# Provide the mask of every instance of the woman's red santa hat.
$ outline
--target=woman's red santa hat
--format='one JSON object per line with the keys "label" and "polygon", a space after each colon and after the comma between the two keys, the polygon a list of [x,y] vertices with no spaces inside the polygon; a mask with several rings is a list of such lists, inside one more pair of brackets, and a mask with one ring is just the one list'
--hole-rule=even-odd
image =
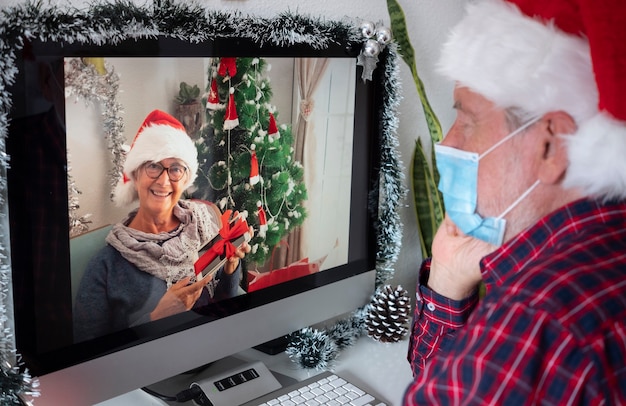
{"label": "woman's red santa hat", "polygon": [[626,89],[626,2],[622,0],[599,0],[594,2],[578,0],[482,0],[468,4],[465,16],[453,30],[443,49],[438,69],[445,75],[456,82],[484,96],[502,108],[519,107],[535,118],[551,111],[565,111],[575,119],[578,126],[577,132],[568,138],[568,157],[570,162],[564,183],[565,187],[577,187],[589,195],[604,198],[626,198],[626,106],[623,100]]}
{"label": "woman's red santa hat", "polygon": [[170,115],[160,110],[153,110],[145,119],[139,129],[127,154],[123,167],[123,175],[114,191],[114,202],[119,206],[124,206],[133,202],[138,199],[133,172],[146,162],[150,161],[157,162],[169,158],[181,159],[188,167],[189,175],[184,186],[185,189],[193,183],[197,175],[198,165],[196,146],[186,132],[184,126],[176,119]]}

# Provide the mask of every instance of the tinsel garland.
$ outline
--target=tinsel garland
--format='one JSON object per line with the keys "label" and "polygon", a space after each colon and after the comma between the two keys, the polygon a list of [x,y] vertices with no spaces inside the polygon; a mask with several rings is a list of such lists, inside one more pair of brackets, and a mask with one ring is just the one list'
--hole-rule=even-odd
{"label": "tinsel garland", "polygon": [[[124,40],[162,36],[181,39],[193,43],[225,37],[236,37],[253,41],[258,45],[291,46],[303,44],[318,50],[327,49],[331,44],[346,43],[356,48],[364,41],[357,22],[348,19],[333,21],[285,12],[273,18],[245,16],[238,12],[209,11],[197,4],[166,1],[140,6],[127,2],[117,1],[108,3],[93,3],[85,9],[70,7],[65,8],[34,2],[3,8],[0,12],[0,126],[0,217],[3,225],[0,237],[0,314],[3,333],[0,339],[0,359],[8,361],[8,368],[2,368],[0,404],[15,404],[16,394],[36,393],[36,386],[27,373],[17,371],[18,359],[11,324],[6,320],[12,320],[11,269],[7,228],[6,172],[9,157],[4,153],[9,122],[8,117],[12,102],[8,88],[14,81],[17,74],[15,63],[16,52],[23,47],[25,39],[91,44],[117,44]],[[377,242],[377,287],[393,276],[393,266],[399,251],[402,229],[397,210],[404,193],[402,184],[403,168],[398,159],[396,131],[397,123],[396,108],[400,101],[396,59],[396,47],[390,43],[383,70],[384,103],[380,119],[381,149],[380,188],[370,199],[378,203]],[[359,309],[351,318],[339,322],[324,332],[338,349],[337,339],[347,345],[362,332],[363,324]],[[290,352],[305,352],[311,341],[306,339],[290,344]],[[7,378],[15,384],[6,389]],[[106,102],[115,102],[110,94]],[[303,330],[300,335],[305,338],[308,332]],[[118,123],[110,123],[112,129]],[[327,363],[336,356],[337,350]]]}
{"label": "tinsel garland", "polygon": [[75,96],[77,100],[83,100],[87,107],[95,102],[100,102],[102,109],[102,122],[107,148],[112,156],[112,168],[108,175],[110,190],[113,191],[117,183],[122,176],[125,150],[124,123],[121,113],[123,113],[123,108],[117,99],[119,88],[119,77],[111,65],[103,61],[104,72],[98,72],[94,64],[87,60],[95,58],[70,58],[65,65],[65,97]]}
{"label": "tinsel garland", "polygon": [[[120,114],[123,113],[123,107],[117,100],[119,88],[119,77],[110,65],[102,61],[104,72],[99,72],[93,63],[87,61],[94,58],[72,58],[65,62],[65,98],[73,96],[78,100],[82,100],[87,107],[98,101],[101,105],[101,112],[104,135],[107,147],[112,157],[112,168],[109,172],[108,177],[111,192],[110,197],[123,172],[125,138],[124,133],[124,122]],[[90,214],[80,216],[76,213],[79,207],[78,196],[81,192],[77,189],[71,175],[71,167],[68,166],[69,211],[70,229],[70,236],[76,236],[88,230],[88,226]]]}
{"label": "tinsel garland", "polygon": [[[377,242],[377,264],[376,287],[380,288],[392,278],[394,273],[393,267],[398,257],[400,251],[403,227],[398,210],[399,204],[408,193],[404,185],[404,167],[399,157],[397,131],[399,123],[398,108],[401,101],[401,86],[399,75],[397,44],[391,43],[389,47],[389,52],[385,61],[382,74],[383,102],[379,124],[381,138],[380,145],[380,186],[377,190],[379,194],[373,193],[371,197],[372,203],[369,207],[378,207],[376,228]],[[373,205],[376,201],[379,205]]]}

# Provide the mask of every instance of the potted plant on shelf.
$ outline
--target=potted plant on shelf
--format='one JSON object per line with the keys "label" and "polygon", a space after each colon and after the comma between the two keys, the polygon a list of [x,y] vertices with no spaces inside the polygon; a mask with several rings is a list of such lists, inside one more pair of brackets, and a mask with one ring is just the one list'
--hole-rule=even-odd
{"label": "potted plant on shelf", "polygon": [[175,114],[176,118],[183,124],[187,132],[192,139],[196,138],[202,125],[203,116],[202,111],[202,105],[199,100],[200,92],[200,88],[196,85],[192,86],[183,81],[180,84],[179,95],[174,99],[177,104]]}

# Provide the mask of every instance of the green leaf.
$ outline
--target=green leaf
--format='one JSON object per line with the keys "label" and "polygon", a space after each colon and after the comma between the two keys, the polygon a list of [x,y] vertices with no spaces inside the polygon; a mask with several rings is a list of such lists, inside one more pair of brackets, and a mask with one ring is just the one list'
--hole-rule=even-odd
{"label": "green leaf", "polygon": [[443,205],[440,194],[435,183],[433,174],[426,158],[421,141],[418,138],[413,155],[412,170],[413,170],[412,183],[416,213],[418,222],[418,230],[422,251],[423,258],[431,257],[431,247],[435,232],[443,219]]}
{"label": "green leaf", "polygon": [[430,166],[419,137],[416,143],[412,165],[412,183],[418,226],[418,230],[423,258],[431,257],[431,245],[436,231],[444,216],[444,210],[443,200],[437,186],[439,179],[439,174],[436,168],[434,150],[434,144],[443,139],[441,126],[437,117],[431,107],[427,97],[424,85],[418,74],[415,58],[415,52],[411,44],[406,25],[406,19],[402,9],[396,0],[387,0],[387,4],[391,22],[391,27],[394,38],[398,45],[400,55],[411,71],[424,113],[431,140],[430,160],[432,164]]}
{"label": "green leaf", "polygon": [[415,59],[415,52],[411,44],[406,25],[406,21],[404,13],[399,3],[395,0],[387,0],[388,11],[389,11],[393,36],[399,46],[399,52],[402,58],[409,67],[411,71],[424,112],[431,139],[434,143],[441,141],[443,137],[440,123],[429,103],[424,86],[418,74]]}

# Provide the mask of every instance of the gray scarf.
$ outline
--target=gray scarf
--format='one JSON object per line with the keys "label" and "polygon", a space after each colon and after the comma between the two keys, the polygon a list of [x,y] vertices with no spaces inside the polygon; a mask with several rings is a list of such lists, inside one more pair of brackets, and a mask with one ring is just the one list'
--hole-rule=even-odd
{"label": "gray scarf", "polygon": [[181,200],[174,208],[173,215],[182,222],[177,228],[169,232],[163,232],[156,234],[139,231],[127,226],[136,214],[137,209],[130,213],[128,217],[121,222],[114,225],[106,240],[112,247],[119,251],[124,258],[141,270],[167,282],[168,289],[174,282],[186,277],[195,275],[193,266],[198,257],[198,250],[218,234],[221,226],[221,219],[206,204],[191,201]]}

